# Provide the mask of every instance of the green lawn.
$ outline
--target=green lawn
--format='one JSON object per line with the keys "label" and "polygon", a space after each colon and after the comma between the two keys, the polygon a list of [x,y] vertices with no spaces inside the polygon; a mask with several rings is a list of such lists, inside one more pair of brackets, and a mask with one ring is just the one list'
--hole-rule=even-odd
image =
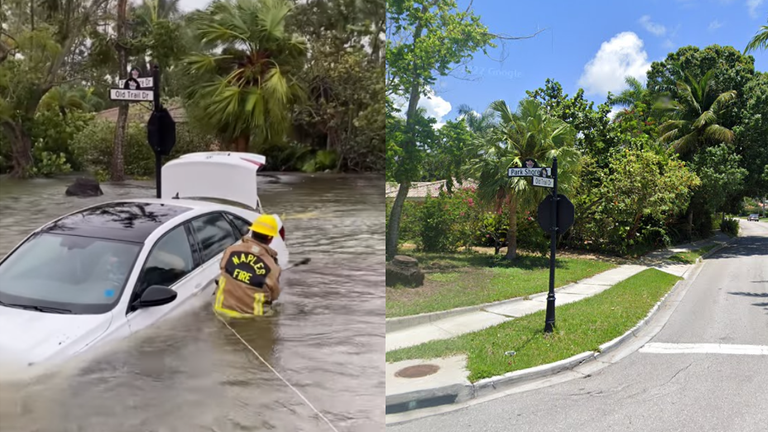
{"label": "green lawn", "polygon": [[[599,346],[623,334],[637,324],[680,278],[654,269],[648,269],[595,296],[577,302],[556,307],[556,331],[550,335],[544,335],[545,310],[538,312],[480,331],[445,340],[435,341],[416,346],[388,352],[386,356],[387,363],[409,359],[429,359],[461,354],[468,355],[469,380],[473,382],[486,378],[562,360],[586,351],[597,351]],[[514,356],[504,355],[509,351],[516,351]]]}
{"label": "green lawn", "polygon": [[[493,302],[547,291],[549,278],[549,258],[529,255],[520,255],[513,264],[494,256],[476,253],[474,254],[409,254],[419,260],[421,268],[427,273],[424,286],[418,288],[388,287],[386,291],[386,317],[407,316]],[[615,264],[594,259],[578,258],[557,258],[556,287],[563,286],[616,267]]]}
{"label": "green lawn", "polygon": [[672,255],[669,259],[670,261],[679,262],[685,264],[694,264],[698,258],[702,256],[716,247],[718,245],[710,245],[699,249],[695,249],[691,251],[687,252],[683,252]]}

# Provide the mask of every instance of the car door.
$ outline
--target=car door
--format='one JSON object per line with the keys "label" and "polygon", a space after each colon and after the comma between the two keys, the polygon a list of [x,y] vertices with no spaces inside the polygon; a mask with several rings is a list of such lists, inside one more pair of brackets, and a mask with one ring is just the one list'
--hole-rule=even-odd
{"label": "car door", "polygon": [[215,280],[220,276],[220,262],[224,251],[230,246],[238,242],[240,239],[230,221],[220,212],[217,212],[204,215],[190,221],[190,226],[196,241],[196,245],[200,252],[202,263],[199,278],[206,285],[205,290],[207,296],[209,292],[212,294],[215,288]]}
{"label": "car door", "polygon": [[156,322],[162,318],[180,309],[184,306],[204,288],[204,281],[200,278],[202,271],[202,263],[191,227],[187,222],[170,230],[156,241],[143,264],[138,278],[131,295],[131,304],[137,301],[148,287],[158,285],[169,287],[177,292],[177,298],[171,303],[161,306],[142,308],[129,307],[126,315],[131,332],[136,332]]}

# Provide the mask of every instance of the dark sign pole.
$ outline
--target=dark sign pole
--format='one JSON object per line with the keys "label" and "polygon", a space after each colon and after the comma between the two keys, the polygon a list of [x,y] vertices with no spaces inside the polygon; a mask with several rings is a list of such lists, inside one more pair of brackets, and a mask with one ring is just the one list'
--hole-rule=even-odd
{"label": "dark sign pole", "polygon": [[550,271],[549,290],[547,298],[547,302],[545,324],[545,333],[552,333],[555,325],[555,283],[556,247],[558,227],[558,175],[557,158],[553,157],[552,174],[554,181],[552,200],[552,219],[553,223],[551,228],[551,244]]}
{"label": "dark sign pole", "polygon": [[[162,107],[160,103],[160,74],[159,67],[156,63],[153,67],[152,77],[153,75],[153,103],[154,107],[153,112],[155,113],[159,112]],[[155,148],[155,161],[156,183],[156,195],[159,200],[161,197],[161,180],[162,156],[159,150]]]}

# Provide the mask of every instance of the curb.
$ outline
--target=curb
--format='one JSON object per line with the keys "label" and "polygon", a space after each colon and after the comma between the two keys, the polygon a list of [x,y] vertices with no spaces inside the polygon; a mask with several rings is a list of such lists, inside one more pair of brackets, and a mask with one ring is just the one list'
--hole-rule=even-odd
{"label": "curb", "polygon": [[[385,333],[403,330],[409,328],[464,314],[481,311],[486,308],[510,304],[522,301],[528,301],[524,297],[531,297],[539,295],[547,295],[546,291],[525,296],[488,303],[451,309],[446,311],[440,311],[400,317],[388,318],[385,319]],[[723,245],[718,246],[706,254],[701,257],[697,258],[696,264],[702,259],[709,256],[723,247],[731,243],[733,238]],[[556,293],[560,290],[579,284],[580,280],[554,289]],[[665,250],[665,255],[668,251],[670,256],[675,255],[671,251]],[[603,272],[592,276],[593,277],[605,272]],[[663,259],[669,258],[665,256]]]}
{"label": "curb", "polygon": [[[386,396],[386,415],[395,414],[425,408],[458,403],[484,396],[513,387],[520,384],[547,377],[566,371],[571,370],[581,365],[600,358],[614,351],[627,341],[636,337],[637,332],[645,327],[657,313],[673,293],[677,291],[685,280],[684,276],[653,306],[645,317],[633,327],[622,335],[599,346],[597,351],[587,351],[559,361],[480,380],[475,383],[463,384],[458,383],[442,387]],[[735,238],[717,246],[697,259],[696,263],[692,267],[700,264],[702,260],[732,244]]]}

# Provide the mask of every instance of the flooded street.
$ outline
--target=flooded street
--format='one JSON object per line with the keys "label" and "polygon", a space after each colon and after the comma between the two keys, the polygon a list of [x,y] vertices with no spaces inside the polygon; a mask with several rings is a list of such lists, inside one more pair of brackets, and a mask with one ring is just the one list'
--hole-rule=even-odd
{"label": "flooded street", "polygon": [[[265,177],[259,185],[259,194],[266,212],[285,215],[286,239],[293,263],[305,257],[313,259],[308,265],[287,271],[282,278],[281,308],[276,316],[231,326],[340,431],[384,431],[385,386],[384,379],[384,197],[381,176],[306,175],[280,174],[278,184]],[[22,382],[0,369],[0,432],[137,432],[332,431],[287,385],[263,364],[205,305],[100,350],[63,364],[53,374]],[[155,197],[154,182],[133,182],[127,186],[102,185],[105,196],[85,199],[66,197],[64,192],[71,179],[19,181],[0,180],[0,257],[5,254],[35,228],[63,214],[97,203],[122,198]]]}

